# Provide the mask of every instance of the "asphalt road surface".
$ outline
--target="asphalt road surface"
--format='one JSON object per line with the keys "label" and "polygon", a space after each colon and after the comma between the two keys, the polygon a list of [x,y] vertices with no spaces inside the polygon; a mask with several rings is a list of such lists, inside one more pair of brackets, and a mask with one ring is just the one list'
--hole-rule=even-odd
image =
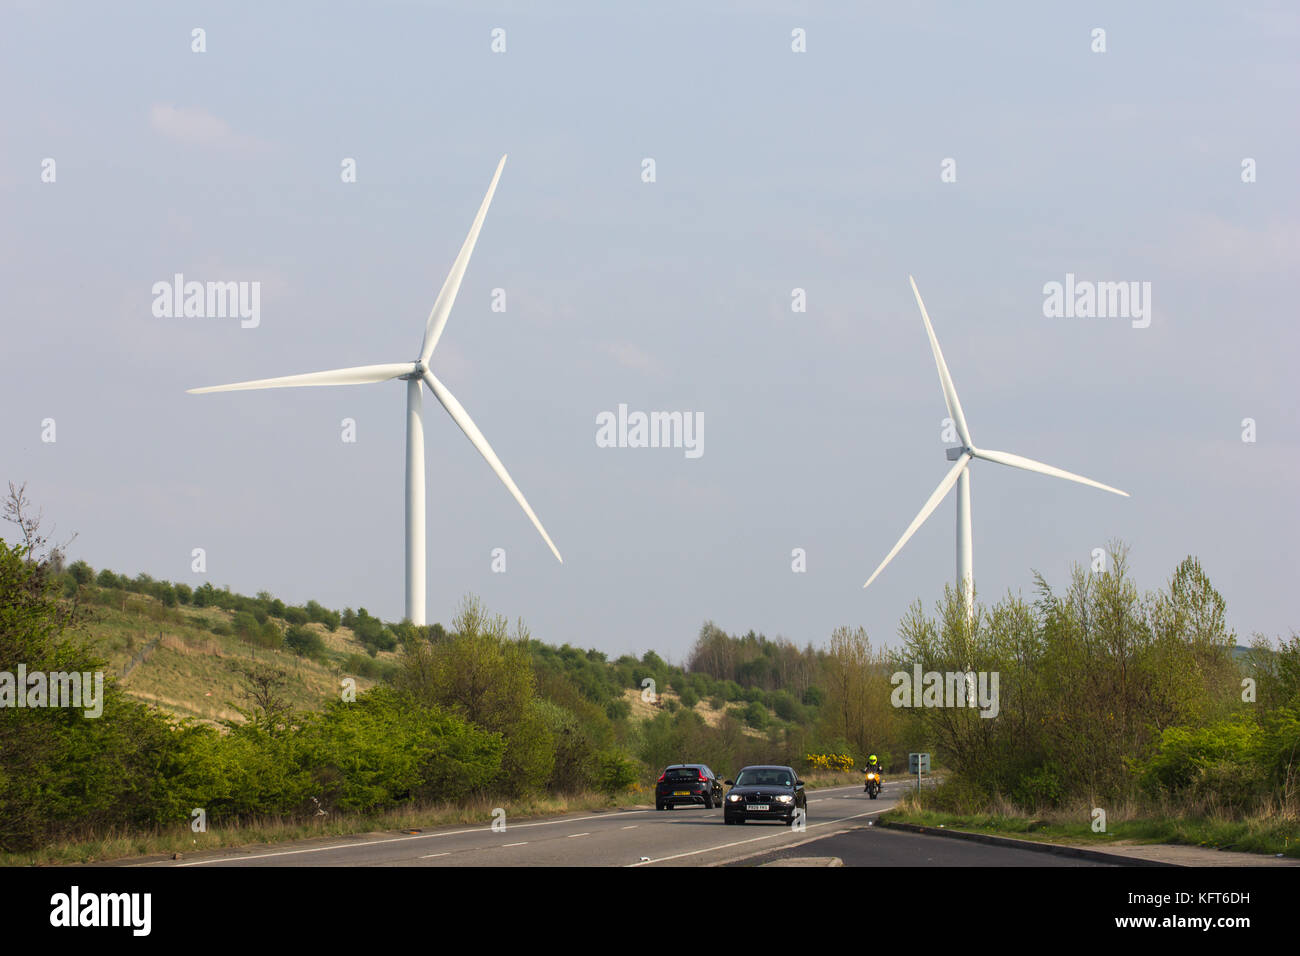
{"label": "asphalt road surface", "polygon": [[805,858],[838,858],[845,867],[878,867],[883,868],[932,866],[947,867],[1104,867],[1118,865],[1010,847],[990,845],[958,839],[875,827],[855,829],[796,847],[777,850],[730,864],[736,866],[755,866]]}
{"label": "asphalt road surface", "polygon": [[902,781],[887,783],[879,799],[871,801],[858,785],[809,791],[806,828],[802,831],[771,822],[725,826],[721,809],[684,808],[668,811],[642,809],[573,814],[547,819],[507,820],[504,831],[493,831],[490,819],[480,826],[445,827],[414,834],[397,832],[298,842],[268,847],[218,851],[133,865],[191,867],[268,866],[699,866],[734,863],[773,853],[840,856],[846,865],[958,866],[963,865],[1081,865],[1044,854],[874,828],[856,831],[891,806],[910,784]]}

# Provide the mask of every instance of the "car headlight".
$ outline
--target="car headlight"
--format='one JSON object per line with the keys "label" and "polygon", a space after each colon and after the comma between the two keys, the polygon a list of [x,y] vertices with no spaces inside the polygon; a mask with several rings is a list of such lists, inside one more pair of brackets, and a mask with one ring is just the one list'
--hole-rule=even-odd
{"label": "car headlight", "polygon": [[794,799],[792,795],[778,795],[776,798],[777,801],[785,804],[792,803]]}
{"label": "car headlight", "polygon": [[739,795],[733,793],[728,795],[727,799],[731,802],[739,802],[741,798]]}

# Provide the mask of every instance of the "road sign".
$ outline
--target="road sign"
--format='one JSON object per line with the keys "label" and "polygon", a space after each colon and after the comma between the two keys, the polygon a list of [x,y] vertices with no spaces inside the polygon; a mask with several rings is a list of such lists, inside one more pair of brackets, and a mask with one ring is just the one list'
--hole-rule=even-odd
{"label": "road sign", "polygon": [[930,753],[909,753],[909,773],[915,774],[930,773]]}

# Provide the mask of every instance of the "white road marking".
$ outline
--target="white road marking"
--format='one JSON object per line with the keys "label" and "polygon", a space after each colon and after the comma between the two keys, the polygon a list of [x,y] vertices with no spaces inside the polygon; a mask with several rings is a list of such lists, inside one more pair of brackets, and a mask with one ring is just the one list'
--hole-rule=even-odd
{"label": "white road marking", "polygon": [[[786,835],[793,831],[783,828],[778,832],[745,840],[735,841],[731,843],[681,853],[654,859],[643,860],[626,866],[633,867],[645,865],[651,863],[663,862],[715,851]],[[884,811],[887,807],[865,812],[834,820],[808,825],[805,829],[812,829],[866,816],[871,816]]]}
{"label": "white road marking", "polygon": [[[390,843],[491,831],[491,823],[485,826],[458,830],[427,833],[318,847],[284,850],[264,853],[221,857],[174,864],[171,860],[129,864],[133,867],[151,867],[171,865],[182,867],[198,866],[227,862],[240,862],[273,857],[314,853],[382,845]],[[512,829],[527,828],[600,819],[609,820],[612,814],[596,814],[577,818],[565,818],[527,823],[510,823]],[[649,808],[617,812],[622,816],[654,812]],[[850,786],[827,788],[815,792],[828,793],[851,788],[856,789],[855,784]],[[815,802],[828,798],[818,798]]]}
{"label": "white road marking", "polygon": [[450,852],[442,852],[426,855],[419,858],[426,859],[440,857],[450,855]]}
{"label": "white road marking", "polygon": [[625,830],[637,828],[637,825],[629,825],[621,828],[621,829]]}
{"label": "white road marking", "polygon": [[503,849],[504,848],[527,845],[527,841],[523,841],[525,842],[520,842],[501,845]]}
{"label": "white road marking", "polygon": [[[224,862],[238,862],[257,859],[381,845],[389,843],[491,831],[491,824],[485,826],[459,830],[412,835],[312,848],[288,850],[258,854],[223,857],[177,864],[182,867],[195,866]],[[610,813],[574,818],[566,818],[528,823],[509,823],[511,829],[517,829],[576,822],[597,819],[610,819]],[[166,865],[172,861],[156,861],[149,863],[131,864],[136,867]],[[647,810],[618,811],[621,816],[651,812]]]}
{"label": "white road marking", "polygon": [[567,838],[583,837],[591,834],[588,832],[582,832],[584,833],[571,834],[567,835]]}

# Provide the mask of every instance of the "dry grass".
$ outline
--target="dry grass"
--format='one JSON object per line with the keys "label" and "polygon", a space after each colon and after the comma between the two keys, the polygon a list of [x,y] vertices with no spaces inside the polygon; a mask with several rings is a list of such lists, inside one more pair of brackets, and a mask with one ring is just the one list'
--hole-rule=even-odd
{"label": "dry grass", "polygon": [[[241,702],[241,683],[229,666],[230,661],[266,663],[284,670],[289,680],[285,696],[297,710],[318,710],[339,692],[344,662],[350,654],[366,654],[366,650],[347,627],[330,632],[320,624],[306,625],[319,633],[328,651],[325,663],[300,657],[288,651],[258,648],[231,635],[216,635],[211,630],[213,623],[229,623],[234,615],[218,608],[166,607],[152,597],[132,594],[110,606],[91,606],[86,631],[93,647],[108,663],[108,673],[118,679],[127,696],[156,706],[176,716],[193,718],[212,725],[239,716],[230,704]],[[122,667],[154,640],[161,638],[157,647],[122,680]],[[374,680],[355,676],[359,692],[373,686]],[[380,652],[378,660],[396,660],[396,653]]]}
{"label": "dry grass", "polygon": [[[956,813],[936,809],[935,791],[904,794],[884,818],[916,824],[1103,848],[1106,844],[1169,843],[1300,857],[1300,817],[1295,806],[1281,806],[1270,800],[1251,813],[1232,812],[1200,801],[1139,801],[1133,797],[1110,801],[1077,800],[1058,807],[1022,808],[999,796],[992,797],[980,810]],[[1105,810],[1105,830],[1094,831],[1094,809]]]}

